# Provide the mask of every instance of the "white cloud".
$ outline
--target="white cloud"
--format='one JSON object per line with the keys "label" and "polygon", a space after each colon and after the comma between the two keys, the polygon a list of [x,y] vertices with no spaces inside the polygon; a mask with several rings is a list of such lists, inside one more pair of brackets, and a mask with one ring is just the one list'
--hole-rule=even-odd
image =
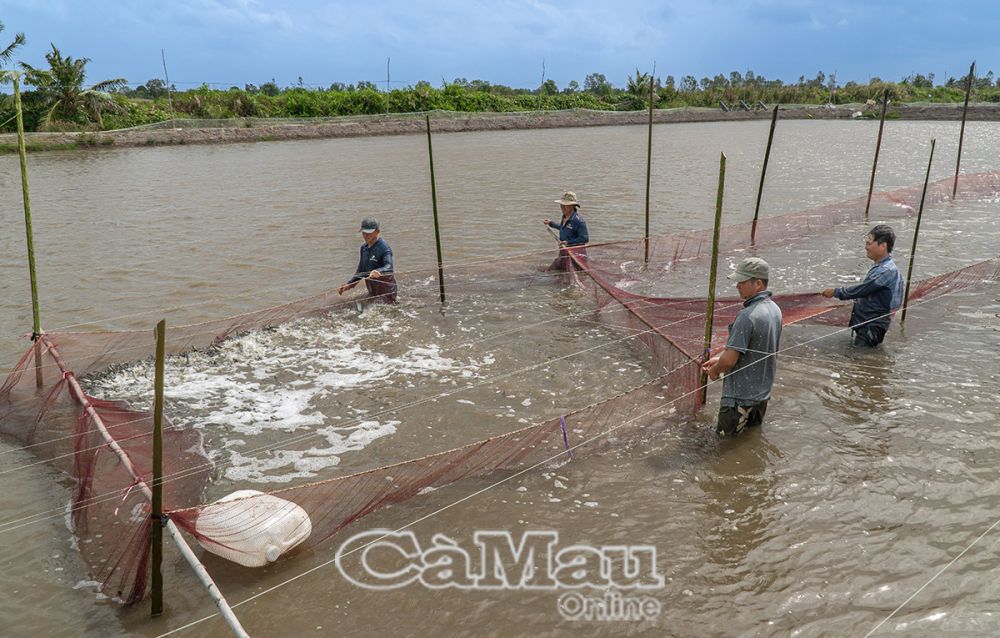
{"label": "white cloud", "polygon": [[236,25],[253,24],[269,27],[276,27],[285,31],[292,31],[296,24],[285,10],[269,10],[256,0],[178,0],[172,6],[175,11],[180,11],[205,23],[213,25],[226,24]]}

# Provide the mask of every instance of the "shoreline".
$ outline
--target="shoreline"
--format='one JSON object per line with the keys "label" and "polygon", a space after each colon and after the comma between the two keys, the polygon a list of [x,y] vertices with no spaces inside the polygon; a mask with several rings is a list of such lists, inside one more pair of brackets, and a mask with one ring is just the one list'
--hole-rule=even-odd
{"label": "shoreline", "polygon": [[[29,152],[39,151],[197,144],[215,144],[420,134],[426,133],[424,115],[431,115],[434,133],[634,125],[648,124],[648,111],[604,111],[576,110],[571,111],[514,112],[508,113],[482,112],[469,113],[449,112],[355,116],[294,120],[246,119],[218,120],[177,120],[149,126],[113,131],[94,132],[26,133],[26,145]],[[746,111],[726,111],[716,108],[683,107],[653,111],[653,123],[685,123],[766,120],[772,115],[770,110]],[[863,104],[847,104],[834,107],[793,105],[780,109],[780,119],[877,119],[877,110],[861,115]],[[886,119],[903,120],[961,120],[962,104],[913,103],[890,106]],[[1000,121],[1000,103],[969,104],[968,121]],[[0,152],[17,153],[17,134],[0,134]]]}

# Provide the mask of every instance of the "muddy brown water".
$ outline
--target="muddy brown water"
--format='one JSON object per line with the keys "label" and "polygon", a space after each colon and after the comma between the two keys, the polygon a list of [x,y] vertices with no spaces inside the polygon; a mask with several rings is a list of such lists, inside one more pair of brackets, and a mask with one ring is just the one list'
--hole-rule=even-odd
{"label": "muddy brown water", "polygon": [[[836,327],[789,326],[785,345],[802,344],[779,359],[778,379],[764,428],[721,444],[712,434],[713,388],[709,407],[691,422],[556,468],[546,468],[493,486],[502,476],[460,482],[367,517],[324,544],[261,570],[244,570],[207,555],[206,563],[233,604],[280,585],[235,609],[252,635],[722,635],[865,635],[995,522],[1000,374],[1000,289],[994,283],[913,307],[904,331],[895,323],[882,350],[856,352]],[[220,467],[207,498],[246,486],[266,489],[427,454],[585,405],[652,378],[656,370],[647,353],[585,313],[587,298],[548,280],[524,285],[490,297],[459,288],[445,313],[426,300],[406,300],[395,308],[311,320],[234,340],[215,353],[171,360],[167,381],[171,415],[202,429]],[[379,216],[402,271],[430,268],[434,259],[425,139],[416,136],[42,154],[29,158],[43,325],[49,330],[149,329],[162,316],[175,325],[225,316],[296,298],[342,281],[353,270],[361,216]],[[641,126],[448,134],[434,138],[445,261],[453,263],[550,250],[552,241],[539,222],[558,213],[552,201],[568,188],[577,191],[595,241],[638,237],[642,231],[645,131]],[[426,545],[438,532],[471,549],[475,531],[557,531],[562,545],[653,545],[663,585],[645,593],[659,604],[658,617],[640,622],[564,620],[555,591],[431,589],[415,583],[394,591],[373,591],[350,584],[330,561],[350,535],[371,528],[397,528],[426,516],[411,531]],[[0,557],[5,635],[156,636],[214,613],[212,604],[177,556],[167,553],[167,615],[150,621],[145,605],[127,610],[95,597],[61,515],[28,525],[27,516],[63,509],[70,495],[64,478],[23,450],[0,444]],[[651,209],[654,234],[707,227],[713,214],[718,152],[728,154],[725,219],[744,221],[752,211],[768,122],[656,126]],[[780,122],[764,197],[765,215],[785,213],[858,196],[866,190],[877,122]],[[879,629],[916,635],[994,635],[997,629],[996,538],[989,533]],[[942,273],[1000,254],[1000,201],[987,197],[934,205],[925,214],[917,272]],[[6,371],[18,360],[31,319],[16,157],[0,157],[0,222],[0,358]],[[851,281],[864,273],[863,225],[850,225],[823,239],[790,237],[782,250],[789,265],[771,288],[793,292]],[[951,122],[889,122],[876,183],[881,191],[921,181],[931,136],[939,139],[932,179],[953,172],[958,124]],[[1000,156],[1000,123],[968,124],[963,170],[995,170]],[[94,390],[144,401],[149,369],[140,365],[92,381]],[[229,635],[215,617],[174,635]],[[897,220],[899,262],[905,262],[914,221]],[[281,446],[283,437],[316,432],[305,446]],[[244,454],[260,442],[274,448],[261,457]],[[663,279],[673,291],[697,286]],[[436,401],[379,414],[432,396]]]}

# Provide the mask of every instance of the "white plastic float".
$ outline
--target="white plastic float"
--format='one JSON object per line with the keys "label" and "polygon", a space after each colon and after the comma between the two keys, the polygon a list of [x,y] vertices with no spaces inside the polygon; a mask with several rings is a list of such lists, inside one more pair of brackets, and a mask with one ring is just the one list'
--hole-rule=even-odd
{"label": "white plastic float", "polygon": [[260,567],[273,562],[308,538],[312,530],[311,521],[306,511],[296,503],[254,490],[238,490],[202,508],[195,525],[199,544],[207,551],[238,564],[249,567]]}

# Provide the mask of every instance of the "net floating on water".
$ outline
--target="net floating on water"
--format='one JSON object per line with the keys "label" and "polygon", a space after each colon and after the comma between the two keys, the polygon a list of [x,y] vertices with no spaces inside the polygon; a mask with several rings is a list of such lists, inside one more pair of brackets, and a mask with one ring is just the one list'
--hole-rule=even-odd
{"label": "net floating on water", "polygon": [[[584,258],[579,249],[569,249],[560,257],[564,273],[592,295],[599,319],[630,330],[649,348],[663,372],[656,379],[626,392],[541,423],[442,452],[358,473],[220,503],[201,502],[214,466],[203,447],[200,431],[164,424],[164,507],[171,520],[208,548],[246,551],[236,543],[253,538],[261,527],[279,520],[291,535],[273,544],[272,557],[296,546],[315,546],[369,513],[463,479],[499,472],[520,472],[539,464],[565,462],[568,457],[563,432],[576,456],[599,452],[621,440],[635,439],[690,418],[699,407],[699,381],[706,300],[695,296],[652,296],[624,288],[652,271],[682,277],[697,267],[707,267],[711,251],[711,230],[649,238],[649,267],[643,266],[644,240],[589,245]],[[0,388],[0,433],[56,464],[73,478],[72,524],[83,557],[104,593],[127,604],[143,598],[148,580],[150,524],[149,502],[126,465],[107,449],[102,427],[115,439],[143,481],[151,483],[151,415],[119,401],[105,401],[88,396],[74,380],[79,376],[152,355],[153,342],[148,331],[85,333],[46,333],[38,362],[35,347],[29,348]],[[231,335],[355,307],[330,289],[302,300],[221,320],[170,329],[166,344],[171,355],[209,347]],[[452,303],[490,291],[523,291],[544,275],[538,256],[518,257],[444,268]],[[790,236],[814,235],[841,224],[864,222],[864,197],[788,215],[761,218],[753,249],[781,247]],[[931,298],[1000,278],[1000,257],[922,281],[912,289],[911,299]],[[848,306],[812,293],[774,296],[788,324],[809,319],[829,320]],[[870,218],[884,220],[912,216],[922,188],[916,186],[875,196]],[[996,197],[1000,190],[1000,172],[962,176],[962,197]],[[723,228],[719,244],[722,256],[744,256],[749,249],[750,223]],[[717,299],[713,349],[724,345],[727,326],[741,306],[738,298]],[[408,295],[434,300],[438,294],[433,270],[401,276]],[[950,178],[930,185],[928,203],[949,199]],[[246,508],[245,524],[222,524],[224,507]],[[38,389],[32,369],[40,367],[42,383]],[[266,541],[262,557],[269,559]]]}

